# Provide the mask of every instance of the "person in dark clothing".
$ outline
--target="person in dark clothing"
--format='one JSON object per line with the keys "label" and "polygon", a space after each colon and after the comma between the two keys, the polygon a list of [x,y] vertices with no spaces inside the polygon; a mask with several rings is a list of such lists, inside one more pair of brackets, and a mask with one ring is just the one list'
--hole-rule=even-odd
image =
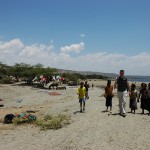
{"label": "person in dark clothing", "polygon": [[127,79],[124,75],[124,70],[120,70],[120,74],[119,76],[115,81],[114,85],[114,89],[117,88],[118,94],[119,103],[119,107],[120,115],[124,116],[125,118],[126,114],[125,106],[126,106],[127,93],[129,90],[129,84]]}
{"label": "person in dark clothing", "polygon": [[89,99],[88,91],[89,87],[89,85],[87,81],[86,80],[84,86],[86,90],[86,93],[85,98],[88,99]]}
{"label": "person in dark clothing", "polygon": [[114,96],[113,91],[113,86],[111,84],[111,80],[108,80],[107,82],[107,86],[105,88],[105,92],[106,104],[106,108],[107,106],[106,111],[108,111],[108,107],[110,107],[110,113],[112,113],[112,97]]}

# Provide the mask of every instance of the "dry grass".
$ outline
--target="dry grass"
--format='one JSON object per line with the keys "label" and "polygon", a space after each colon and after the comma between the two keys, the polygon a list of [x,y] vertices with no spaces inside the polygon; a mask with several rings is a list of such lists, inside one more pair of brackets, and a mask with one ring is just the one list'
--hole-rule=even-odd
{"label": "dry grass", "polygon": [[59,114],[55,116],[49,115],[45,116],[43,120],[38,120],[36,121],[36,125],[40,126],[41,128],[41,130],[53,129],[56,130],[61,128],[66,125],[70,123],[70,119],[71,117],[67,115],[66,115]]}

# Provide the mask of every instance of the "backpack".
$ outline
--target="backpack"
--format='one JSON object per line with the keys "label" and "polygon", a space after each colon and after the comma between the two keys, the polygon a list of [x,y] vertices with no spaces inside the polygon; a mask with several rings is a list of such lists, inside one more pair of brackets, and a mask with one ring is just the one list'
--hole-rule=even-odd
{"label": "backpack", "polygon": [[4,118],[4,123],[9,124],[7,123],[12,123],[12,121],[15,116],[12,114],[7,114]]}

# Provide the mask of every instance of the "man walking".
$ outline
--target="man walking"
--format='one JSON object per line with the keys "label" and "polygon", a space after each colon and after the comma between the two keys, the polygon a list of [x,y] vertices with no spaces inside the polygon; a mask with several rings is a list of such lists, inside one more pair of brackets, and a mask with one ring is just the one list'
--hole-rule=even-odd
{"label": "man walking", "polygon": [[120,70],[120,74],[119,76],[115,81],[114,85],[114,89],[117,88],[118,94],[119,103],[119,107],[120,115],[124,116],[125,118],[126,114],[125,107],[126,105],[127,93],[129,90],[129,84],[127,78],[125,78],[124,74],[124,70]]}

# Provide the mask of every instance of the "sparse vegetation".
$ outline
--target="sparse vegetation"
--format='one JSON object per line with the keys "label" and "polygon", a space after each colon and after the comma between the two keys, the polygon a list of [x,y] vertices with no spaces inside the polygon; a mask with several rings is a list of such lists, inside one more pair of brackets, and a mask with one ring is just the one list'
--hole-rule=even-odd
{"label": "sparse vegetation", "polygon": [[53,129],[56,130],[61,128],[66,125],[70,123],[70,119],[71,117],[67,115],[64,115],[60,114],[55,116],[49,115],[45,116],[43,120],[38,119],[36,122],[36,125],[40,126],[41,130]]}
{"label": "sparse vegetation", "polygon": [[11,78],[7,77],[8,76],[3,76],[1,80],[0,78],[0,83],[3,84],[10,84],[11,82]]}
{"label": "sparse vegetation", "polygon": [[52,115],[47,115],[43,118],[45,119],[39,119],[30,121],[28,118],[24,119],[25,118],[20,118],[16,117],[13,121],[14,126],[15,125],[18,125],[28,123],[33,123],[38,126],[39,126],[41,130],[46,130],[51,129],[56,130],[61,128],[69,124],[70,122],[71,117],[72,116],[59,114],[54,116]]}

